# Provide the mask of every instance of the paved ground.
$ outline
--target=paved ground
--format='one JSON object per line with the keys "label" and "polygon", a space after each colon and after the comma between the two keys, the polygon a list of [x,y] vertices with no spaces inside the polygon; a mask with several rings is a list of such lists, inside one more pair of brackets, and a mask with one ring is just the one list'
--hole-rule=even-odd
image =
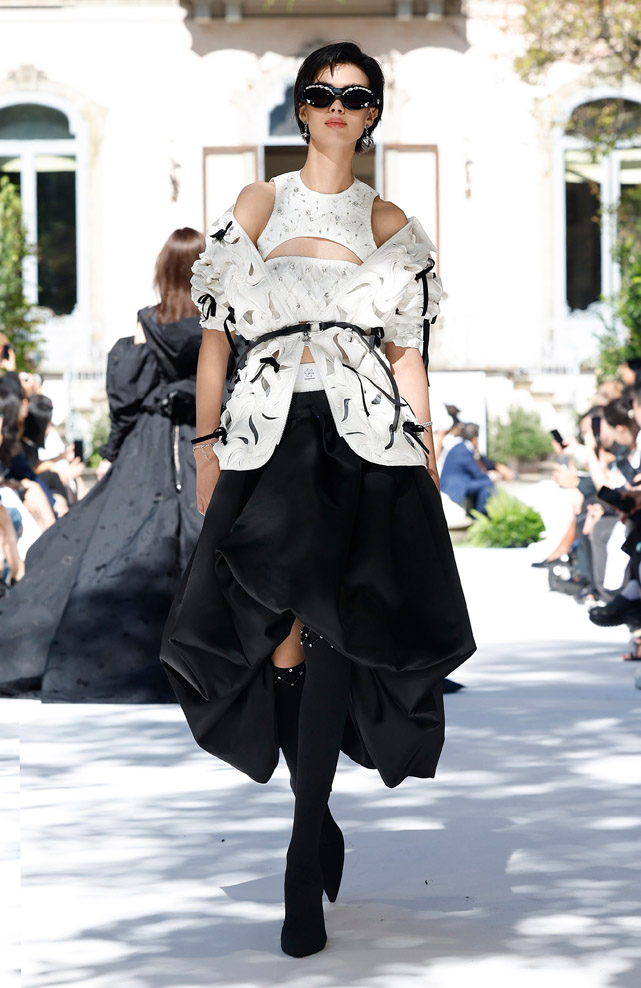
{"label": "paved ground", "polygon": [[[2,982],[26,988],[272,988],[467,988],[636,988],[641,982],[641,747],[639,737],[640,691],[633,688],[634,671],[619,659],[625,634],[594,628],[573,600],[547,593],[545,574],[531,569],[525,550],[457,550],[480,648],[459,674],[468,689],[447,697],[448,737],[437,779],[387,790],[375,774],[342,761],[331,802],[347,836],[346,874],[338,903],[325,906],[330,944],[322,954],[297,962],[280,954],[282,875],[292,805],[284,771],[265,788],[251,782],[196,748],[176,706],[42,705],[33,701],[0,701],[4,833],[1,931],[24,942],[0,955],[15,968]],[[21,842],[21,891],[16,851]]]}

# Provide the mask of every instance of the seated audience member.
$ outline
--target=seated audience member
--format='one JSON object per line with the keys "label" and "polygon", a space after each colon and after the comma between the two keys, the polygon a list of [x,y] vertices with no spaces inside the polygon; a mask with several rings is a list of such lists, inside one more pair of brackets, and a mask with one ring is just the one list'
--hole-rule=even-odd
{"label": "seated audience member", "polygon": [[19,437],[28,411],[28,399],[19,400],[13,391],[8,390],[0,385],[0,412],[1,428],[0,461],[3,477],[2,484],[18,492],[27,510],[33,515],[42,531],[49,527],[55,522],[54,499],[50,490],[44,482],[38,478],[26,460]]}
{"label": "seated audience member", "polygon": [[13,509],[7,508],[0,502],[0,595],[5,592],[10,582],[17,582],[24,576],[25,568],[18,551],[17,537],[20,530],[20,515]]}
{"label": "seated audience member", "polygon": [[48,397],[40,394],[33,394],[29,401],[29,410],[25,420],[21,440],[26,460],[39,479],[45,482],[54,495],[57,516],[62,517],[71,505],[81,499],[87,491],[81,478],[85,467],[80,457],[75,457],[73,444],[65,448],[61,441],[62,453],[51,459],[44,459],[41,455],[46,442],[47,431],[50,427],[53,409],[52,403]]}
{"label": "seated audience member", "polygon": [[[641,628],[641,471],[639,448],[641,444],[641,383],[632,388],[632,411],[633,421],[639,430],[636,435],[636,451],[629,454],[628,460],[636,469],[637,473],[620,483],[613,485],[621,489],[625,497],[632,501],[632,510],[618,513],[620,517],[626,521],[626,538],[621,549],[629,556],[629,564],[623,584],[616,596],[603,607],[593,608],[590,612],[590,620],[597,625],[610,627],[625,624],[632,628]],[[623,657],[636,660],[641,658],[641,638],[635,637],[633,651]]]}
{"label": "seated audience member", "polygon": [[447,406],[440,400],[436,394],[432,394],[433,389],[430,389],[430,407],[432,423],[431,429],[434,447],[434,453],[435,459],[438,463],[443,447],[443,441],[445,437],[449,432],[454,424],[451,416],[447,410]]}
{"label": "seated audience member", "polygon": [[479,449],[479,428],[474,424],[471,424],[462,426],[461,437],[472,445],[476,461],[481,468],[490,478],[494,482],[501,480],[511,481],[514,480],[514,473],[506,464],[499,463],[482,454]]}
{"label": "seated audience member", "polygon": [[[584,433],[584,444],[588,451],[587,465],[596,491],[603,487],[612,489],[623,488],[626,484],[626,478],[633,476],[639,469],[639,451],[636,444],[639,428],[634,417],[632,402],[629,398],[622,397],[613,400],[604,407],[598,443],[591,429]],[[623,583],[627,557],[620,551],[626,537],[625,526],[614,509],[595,498],[587,505],[582,534],[589,538],[594,587],[598,598],[610,602],[617,593]]]}
{"label": "seated audience member", "polygon": [[595,404],[606,405],[610,402],[622,396],[624,388],[624,383],[619,380],[610,380],[602,382],[599,386],[596,393]]}
{"label": "seated audience member", "polygon": [[440,477],[445,460],[450,449],[459,442],[461,435],[461,430],[462,424],[459,418],[460,410],[455,406],[450,404],[445,406],[447,412],[451,419],[451,425],[449,429],[442,437],[440,454],[437,458],[437,467]]}
{"label": "seated audience member", "polygon": [[20,400],[23,396],[22,387],[19,376],[16,370],[16,360],[15,351],[8,338],[4,333],[0,332],[0,385],[7,389],[12,391]]}
{"label": "seated audience member", "polygon": [[[579,489],[580,477],[572,457],[562,452],[558,457],[553,469],[552,479],[559,489],[559,512],[567,512],[568,499],[570,503],[571,517],[569,523],[559,542],[545,558],[530,564],[535,568],[549,568],[561,560],[567,561],[569,555],[575,547],[577,540],[577,519],[583,509],[584,495]],[[591,570],[584,574],[579,566],[580,576],[580,584],[576,588],[577,594],[586,586],[591,585]],[[572,494],[560,494],[561,491],[570,491]]]}
{"label": "seated audience member", "polygon": [[481,468],[476,460],[472,443],[472,436],[478,436],[478,426],[470,423],[463,427],[460,439],[450,448],[445,459],[440,478],[442,490],[456,503],[463,504],[469,497],[475,510],[485,513],[485,505],[494,488],[492,480]]}
{"label": "seated audience member", "polygon": [[626,388],[635,386],[641,379],[641,358],[636,357],[624,361],[618,368],[618,376],[621,380]]}

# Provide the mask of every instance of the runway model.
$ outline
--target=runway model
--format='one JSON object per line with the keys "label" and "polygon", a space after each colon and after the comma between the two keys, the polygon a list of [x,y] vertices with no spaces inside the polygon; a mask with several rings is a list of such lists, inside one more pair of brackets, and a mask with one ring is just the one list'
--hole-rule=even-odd
{"label": "runway model", "polygon": [[[296,958],[322,950],[326,943],[322,895],[336,899],[343,869],[344,841],[327,805],[340,748],[359,764],[376,769],[391,788],[408,776],[433,777],[444,738],[442,679],[473,653],[475,646],[442,508],[430,434],[428,386],[423,353],[442,291],[431,256],[434,247],[420,225],[352,176],[353,153],[368,149],[383,109],[383,78],[379,64],[350,42],[315,50],[302,64],[294,89],[294,112],[309,152],[303,169],[243,188],[234,206],[209,229],[206,249],[194,267],[193,296],[201,308],[204,331],[198,367],[196,463],[199,508],[206,513],[202,533],[171,610],[163,640],[162,661],[198,744],[261,783],[270,779],[282,748],[296,796],[293,829],[287,856],[282,950]],[[236,361],[233,392],[220,415],[228,352],[237,332],[250,343]]]}
{"label": "runway model", "polygon": [[189,291],[190,268],[205,245],[203,234],[186,227],[173,233],[158,256],[155,280],[161,303],[139,311],[136,335],[120,339],[109,353],[106,379],[112,425],[99,470],[100,480],[89,494],[41,536],[28,552],[25,578],[0,601],[0,696],[39,696],[43,701],[163,702],[175,702],[175,697],[158,661],[162,627],[181,574],[196,543],[202,521],[196,506],[196,470],[190,442],[195,433],[195,378],[201,334],[198,315]]}

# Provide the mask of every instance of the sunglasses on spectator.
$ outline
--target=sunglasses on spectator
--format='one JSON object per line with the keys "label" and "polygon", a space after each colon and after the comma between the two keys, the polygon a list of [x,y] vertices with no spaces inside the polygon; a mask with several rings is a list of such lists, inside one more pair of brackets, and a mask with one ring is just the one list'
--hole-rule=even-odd
{"label": "sunglasses on spectator", "polygon": [[371,89],[358,85],[354,85],[341,88],[337,88],[324,83],[318,83],[307,86],[302,92],[301,99],[312,107],[319,108],[328,108],[337,98],[341,101],[345,109],[356,110],[378,105],[379,101]]}

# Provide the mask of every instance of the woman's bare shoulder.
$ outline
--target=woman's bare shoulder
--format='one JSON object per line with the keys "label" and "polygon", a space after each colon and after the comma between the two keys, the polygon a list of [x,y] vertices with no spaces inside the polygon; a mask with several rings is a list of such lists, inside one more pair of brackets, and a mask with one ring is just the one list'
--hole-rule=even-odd
{"label": "woman's bare shoulder", "polygon": [[271,182],[255,182],[246,186],[241,190],[234,207],[234,215],[240,224],[255,244],[260,234],[267,224],[273,208],[275,196],[275,185]]}
{"label": "woman's bare shoulder", "polygon": [[378,197],[374,201],[372,209],[372,231],[376,245],[380,246],[401,230],[407,224],[408,219],[402,209],[391,202],[383,200]]}

